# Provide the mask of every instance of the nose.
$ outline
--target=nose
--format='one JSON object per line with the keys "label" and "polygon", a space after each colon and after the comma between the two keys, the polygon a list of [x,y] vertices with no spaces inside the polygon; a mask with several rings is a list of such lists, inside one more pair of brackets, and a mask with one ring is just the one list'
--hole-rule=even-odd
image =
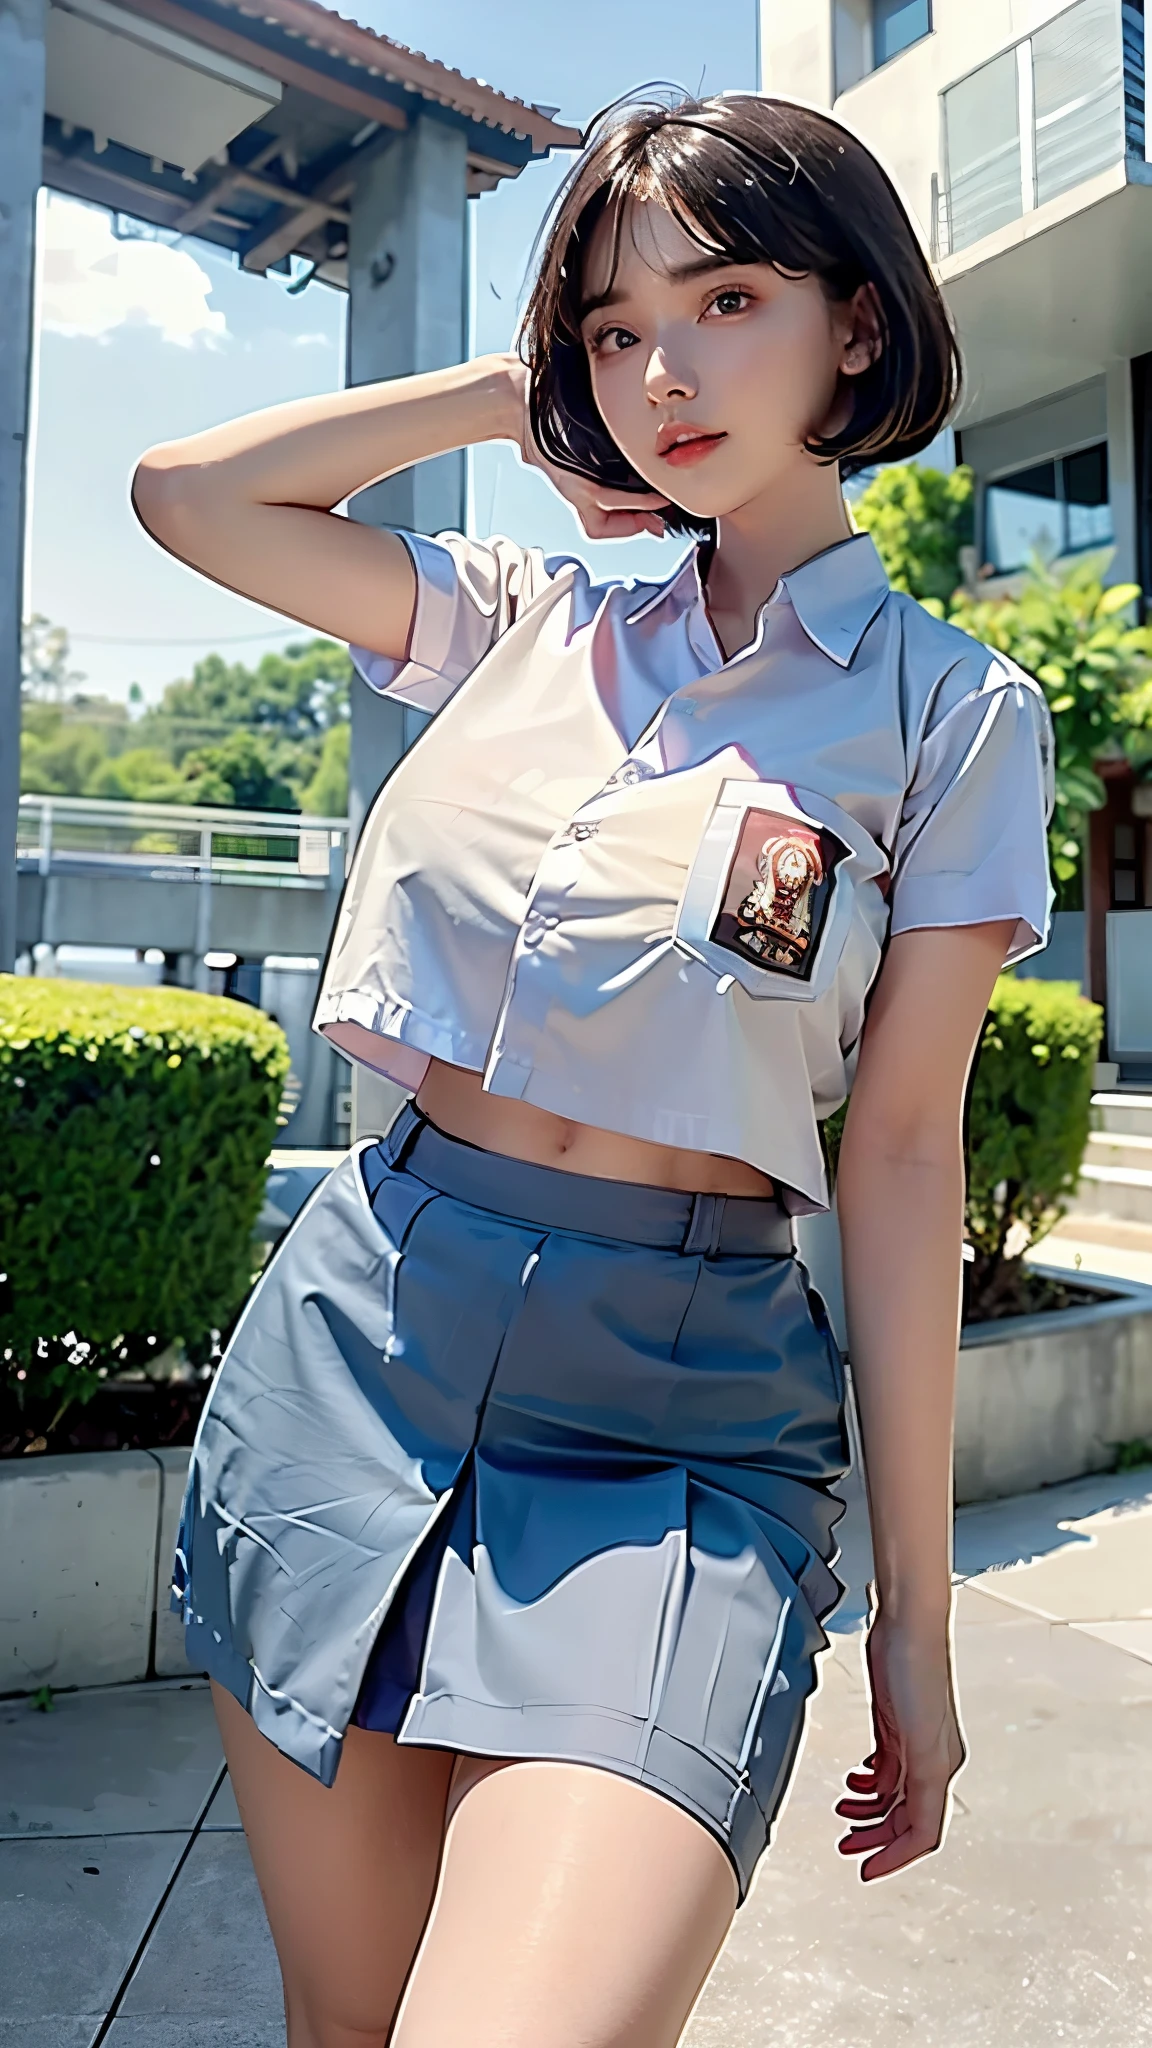
{"label": "nose", "polygon": [[671,362],[666,347],[662,345],[653,349],[646,366],[645,385],[647,395],[654,404],[662,405],[676,400],[691,400],[697,393],[697,380],[683,361]]}

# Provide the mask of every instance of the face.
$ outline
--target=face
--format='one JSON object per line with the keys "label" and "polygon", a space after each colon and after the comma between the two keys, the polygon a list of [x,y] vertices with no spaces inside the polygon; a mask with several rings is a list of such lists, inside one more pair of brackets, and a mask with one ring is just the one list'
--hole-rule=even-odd
{"label": "face", "polygon": [[880,349],[879,317],[870,286],[847,303],[832,304],[815,276],[784,277],[767,263],[716,263],[655,201],[627,201],[613,278],[611,217],[600,220],[589,251],[582,284],[591,308],[582,322],[595,399],[607,429],[636,472],[657,491],[700,517],[719,517],[751,503],[815,462],[803,446],[806,437],[844,425],[851,399],[841,380],[866,370]]}

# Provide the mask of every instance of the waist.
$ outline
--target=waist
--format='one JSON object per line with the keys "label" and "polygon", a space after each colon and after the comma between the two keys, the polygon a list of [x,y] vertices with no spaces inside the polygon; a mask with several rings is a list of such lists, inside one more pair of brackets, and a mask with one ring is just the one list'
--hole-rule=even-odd
{"label": "waist", "polygon": [[479,1073],[432,1058],[416,1094],[416,1105],[440,1131],[484,1150],[533,1164],[597,1179],[666,1188],[684,1194],[702,1193],[756,1198],[771,1197],[775,1191],[769,1177],[745,1160],[664,1145],[594,1124],[577,1121],[530,1103],[485,1092]]}
{"label": "waist", "polygon": [[440,1193],[473,1207],[556,1230],[699,1255],[791,1256],[794,1250],[791,1220],[775,1198],[689,1192],[591,1176],[525,1161],[479,1147],[440,1131],[420,1109],[406,1103],[380,1142],[365,1154],[365,1178],[372,1198],[374,1156],[384,1168],[404,1167]]}

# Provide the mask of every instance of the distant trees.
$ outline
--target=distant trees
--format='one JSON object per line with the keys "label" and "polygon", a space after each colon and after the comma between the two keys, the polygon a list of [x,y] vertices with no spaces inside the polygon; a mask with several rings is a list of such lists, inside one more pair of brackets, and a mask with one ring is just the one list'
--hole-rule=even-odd
{"label": "distant trees", "polygon": [[350,659],[343,645],[317,637],[264,656],[253,669],[213,653],[195,665],[189,678],[169,683],[157,705],[140,711],[141,693],[134,689],[127,704],[79,693],[85,677],[71,670],[67,632],[36,616],[25,630],[21,788],[32,793],[93,796],[159,802],[216,804],[255,809],[298,809],[326,815],[343,815],[347,809]]}

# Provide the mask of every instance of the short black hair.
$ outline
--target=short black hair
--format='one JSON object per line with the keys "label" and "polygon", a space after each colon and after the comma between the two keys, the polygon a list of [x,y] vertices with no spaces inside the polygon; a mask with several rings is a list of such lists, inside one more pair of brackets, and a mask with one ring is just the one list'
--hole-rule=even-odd
{"label": "short black hair", "polygon": [[[562,185],[538,238],[535,275],[518,340],[528,370],[531,426],[542,452],[557,465],[617,489],[649,490],[610,438],[596,405],[581,324],[587,305],[582,286],[583,260],[597,226],[613,210],[617,253],[625,200],[656,199],[695,243],[724,261],[770,263],[786,276],[814,275],[832,301],[847,301],[866,282],[873,286],[881,313],[883,348],[868,370],[851,379],[854,411],[842,432],[808,441],[809,452],[848,475],[877,463],[910,458],[932,442],[959,398],[962,366],[948,311],[907,211],[885,171],[857,136],[826,114],[787,99],[746,92],[693,99],[668,88],[647,88],[599,114],[584,137],[584,149]],[[713,523],[671,506],[664,520],[670,531],[709,533]]]}

